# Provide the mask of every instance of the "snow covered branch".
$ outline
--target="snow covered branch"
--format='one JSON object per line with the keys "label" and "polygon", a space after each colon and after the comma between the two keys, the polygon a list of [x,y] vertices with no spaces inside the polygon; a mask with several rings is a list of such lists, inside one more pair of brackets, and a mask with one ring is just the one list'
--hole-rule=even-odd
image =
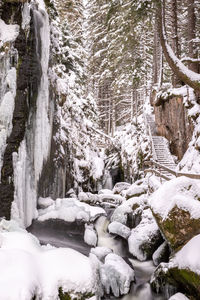
{"label": "snow covered branch", "polygon": [[167,41],[165,29],[164,14],[164,0],[160,0],[157,4],[157,11],[158,27],[160,38],[160,40],[165,57],[169,65],[176,75],[186,84],[193,88],[196,92],[200,93],[200,74],[197,73],[190,70],[182,63],[180,59],[178,59],[172,49],[169,45]]}

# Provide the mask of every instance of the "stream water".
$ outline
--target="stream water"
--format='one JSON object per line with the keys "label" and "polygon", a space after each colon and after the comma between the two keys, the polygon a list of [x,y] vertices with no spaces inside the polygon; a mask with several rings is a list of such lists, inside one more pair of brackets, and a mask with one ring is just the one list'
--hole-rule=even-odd
{"label": "stream water", "polygon": [[[112,249],[114,253],[119,255],[125,259],[130,265],[132,265],[135,272],[136,282],[132,283],[131,288],[129,294],[119,298],[112,296],[101,298],[107,300],[115,299],[126,300],[166,300],[165,296],[154,294],[151,289],[149,282],[151,276],[155,268],[152,261],[141,262],[133,258],[129,253],[128,248],[127,241],[119,237],[117,237],[108,233],[107,228],[110,221],[105,216],[101,216],[96,220],[95,226],[98,236],[98,246],[104,246]],[[86,244],[83,239],[85,227],[83,223],[68,223],[61,220],[49,220],[42,222],[34,221],[31,227],[29,227],[29,231],[36,235],[39,239],[42,244],[50,244],[57,247],[67,247],[75,249],[83,254],[88,256],[90,252],[91,247]]]}

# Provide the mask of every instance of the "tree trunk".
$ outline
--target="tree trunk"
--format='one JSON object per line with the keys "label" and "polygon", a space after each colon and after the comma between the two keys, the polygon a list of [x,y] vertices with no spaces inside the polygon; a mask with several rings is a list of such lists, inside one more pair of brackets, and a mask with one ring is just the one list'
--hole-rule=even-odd
{"label": "tree trunk", "polygon": [[200,94],[200,75],[190,70],[177,58],[172,49],[167,42],[165,29],[164,16],[163,18],[164,13],[164,9],[163,4],[164,4],[164,0],[159,0],[157,3],[157,15],[159,31],[160,39],[163,51],[166,59],[169,65],[174,72],[179,78],[181,80],[186,84],[187,84],[191,87],[199,94]]}
{"label": "tree trunk", "polygon": [[[180,55],[179,47],[178,38],[178,28],[177,11],[177,0],[171,0],[171,21],[172,39],[172,49],[177,57],[178,59]],[[180,82],[179,78],[177,77],[175,73],[174,73],[172,77],[172,83],[173,87],[176,87]]]}
{"label": "tree trunk", "polygon": [[[198,58],[198,54],[197,47],[195,47],[194,40],[196,36],[196,18],[194,8],[194,0],[187,0],[188,4],[187,12],[188,24],[188,51],[189,57],[193,59],[197,59]],[[190,62],[188,65],[189,69],[193,71],[198,73],[198,62]]]}

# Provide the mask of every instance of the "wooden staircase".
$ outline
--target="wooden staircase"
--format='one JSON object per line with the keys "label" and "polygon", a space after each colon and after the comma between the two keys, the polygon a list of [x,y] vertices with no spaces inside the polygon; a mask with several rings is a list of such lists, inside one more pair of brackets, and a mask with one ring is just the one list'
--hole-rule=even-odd
{"label": "wooden staircase", "polygon": [[[159,136],[157,134],[156,128],[155,119],[154,115],[146,115],[146,124],[149,135],[151,142],[153,160],[159,164],[172,170],[175,170],[176,166],[176,165],[172,156],[169,149],[168,141],[165,137]],[[174,178],[175,176],[170,173],[166,170],[160,169],[157,167],[159,172],[165,177],[165,176],[170,179]]]}

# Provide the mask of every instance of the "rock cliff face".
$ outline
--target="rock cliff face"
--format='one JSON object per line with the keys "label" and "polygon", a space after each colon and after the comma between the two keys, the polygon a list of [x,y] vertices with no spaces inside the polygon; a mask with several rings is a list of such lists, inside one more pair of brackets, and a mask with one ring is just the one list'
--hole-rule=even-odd
{"label": "rock cliff face", "polygon": [[173,96],[167,100],[163,99],[155,104],[155,120],[156,122],[158,135],[164,136],[169,140],[170,148],[171,152],[178,157],[180,161],[187,149],[189,143],[192,137],[193,129],[192,122],[188,119],[187,110],[184,105],[182,96]]}

